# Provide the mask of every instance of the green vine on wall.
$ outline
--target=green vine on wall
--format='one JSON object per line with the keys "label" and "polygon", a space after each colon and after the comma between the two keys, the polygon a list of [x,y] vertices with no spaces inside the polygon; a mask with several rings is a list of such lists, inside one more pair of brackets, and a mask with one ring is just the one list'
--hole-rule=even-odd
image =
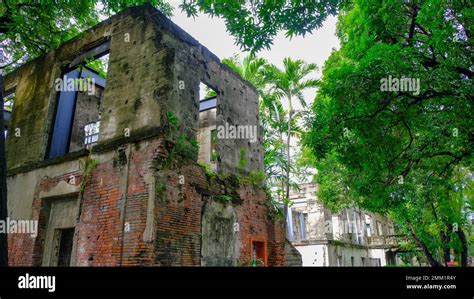
{"label": "green vine on wall", "polygon": [[80,192],[83,194],[87,185],[87,182],[93,170],[97,167],[98,163],[98,161],[94,159],[90,158],[90,156],[88,156],[85,161],[85,163],[83,177],[80,187]]}

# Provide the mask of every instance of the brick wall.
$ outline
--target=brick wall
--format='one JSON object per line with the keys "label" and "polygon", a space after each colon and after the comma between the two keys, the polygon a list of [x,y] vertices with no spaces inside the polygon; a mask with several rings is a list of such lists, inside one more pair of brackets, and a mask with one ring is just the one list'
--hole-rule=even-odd
{"label": "brick wall", "polygon": [[[156,163],[166,158],[166,151],[160,138],[123,146],[112,152],[97,154],[91,157],[100,162],[87,177],[83,195],[78,194],[79,216],[76,226],[74,264],[81,266],[199,266],[201,262],[201,217],[203,206],[203,194],[213,196],[225,190],[229,193],[229,187],[221,183],[210,183],[201,167],[194,162],[187,162],[177,168],[157,170]],[[250,240],[257,238],[267,242],[268,265],[284,265],[284,237],[281,223],[275,222],[270,216],[265,194],[261,189],[250,186],[239,186],[235,192],[240,197],[232,204],[236,212],[239,225],[240,255],[241,264],[248,263],[251,257]],[[44,240],[48,216],[47,199],[42,198],[41,194],[46,194],[65,181],[78,187],[83,183],[84,171],[67,172],[57,177],[42,177],[36,185],[32,218],[39,221],[39,233],[37,238],[33,239],[28,235],[9,235],[10,263],[18,266],[41,265],[44,247]],[[152,239],[144,242],[144,233],[147,223],[150,192],[154,192],[152,217],[154,221]],[[151,190],[146,178],[150,175],[157,183],[164,183],[165,189],[160,191],[156,187]]]}

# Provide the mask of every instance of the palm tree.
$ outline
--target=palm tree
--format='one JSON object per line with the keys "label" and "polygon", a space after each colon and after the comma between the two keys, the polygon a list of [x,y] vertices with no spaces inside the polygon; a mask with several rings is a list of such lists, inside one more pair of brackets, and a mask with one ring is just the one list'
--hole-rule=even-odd
{"label": "palm tree", "polygon": [[283,61],[283,70],[274,65],[270,65],[265,68],[265,78],[270,81],[271,85],[270,91],[279,98],[288,101],[288,113],[286,139],[286,152],[287,156],[286,175],[286,186],[284,202],[284,216],[286,220],[288,213],[288,208],[290,188],[290,176],[291,160],[290,147],[292,131],[292,123],[294,127],[293,100],[298,99],[302,107],[306,109],[306,102],[303,95],[303,91],[309,88],[315,88],[319,82],[315,79],[305,79],[308,75],[317,70],[317,66],[312,63],[308,64],[302,60],[293,60],[287,56]]}
{"label": "palm tree", "polygon": [[226,58],[222,59],[222,63],[226,64],[228,66],[233,70],[239,74],[243,79],[248,81],[254,86],[255,86],[261,97],[263,94],[266,83],[263,73],[264,68],[268,65],[267,61],[263,58],[256,57],[253,53],[245,57],[241,63],[239,55],[237,54],[230,58]]}

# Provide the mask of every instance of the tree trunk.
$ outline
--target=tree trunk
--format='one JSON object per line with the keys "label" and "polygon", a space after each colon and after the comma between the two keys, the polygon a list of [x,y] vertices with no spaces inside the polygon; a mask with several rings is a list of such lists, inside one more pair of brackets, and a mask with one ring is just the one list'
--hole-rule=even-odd
{"label": "tree trunk", "polygon": [[[283,203],[283,214],[285,229],[285,235],[287,231],[287,223],[288,211],[288,207],[284,198],[285,194],[285,183],[283,179],[281,182],[281,192],[279,196],[281,196],[280,200],[281,199]],[[283,134],[280,130],[280,137],[279,135],[280,143],[281,144],[283,144]],[[280,152],[281,156],[284,157],[284,149],[282,148]],[[282,167],[281,171],[282,177],[283,175],[283,174],[286,169],[283,169]]]}
{"label": "tree trunk", "polygon": [[458,228],[458,229],[456,232],[456,233],[460,240],[462,245],[461,256],[461,264],[463,267],[467,267],[468,259],[468,247],[467,240],[465,234],[462,229]]}
{"label": "tree trunk", "polygon": [[[0,69],[0,97],[1,101],[0,106],[0,159],[0,221],[4,221],[6,222],[8,214],[7,213],[7,197],[6,170],[5,143],[5,136],[4,132],[5,130],[4,117],[3,80],[3,69]],[[8,253],[7,232],[3,233],[0,233],[0,266],[8,266]],[[0,59],[3,60],[3,57]]]}
{"label": "tree trunk", "polygon": [[290,187],[290,174],[291,156],[290,152],[291,132],[292,111],[292,106],[291,97],[289,97],[289,112],[288,121],[287,142],[287,165],[286,174],[287,172],[286,181],[286,196],[287,200],[289,199]]}
{"label": "tree trunk", "polygon": [[289,200],[290,186],[290,165],[291,161],[290,152],[291,130],[292,110],[291,94],[289,97],[288,95],[289,103],[289,113],[288,117],[287,148],[287,157],[286,178],[286,188],[285,201],[286,199],[285,206],[285,220],[289,212],[288,204]]}
{"label": "tree trunk", "polygon": [[452,230],[452,225],[450,224],[447,225],[447,230],[445,231],[441,231],[440,233],[440,237],[442,242],[443,250],[443,254],[444,262],[445,266],[448,266],[448,263],[451,262],[451,249],[449,244],[450,242],[450,234]]}
{"label": "tree trunk", "polygon": [[435,259],[425,244],[418,238],[414,232],[412,232],[412,236],[416,242],[422,249],[429,262],[430,266],[435,267],[442,267],[442,264]]}

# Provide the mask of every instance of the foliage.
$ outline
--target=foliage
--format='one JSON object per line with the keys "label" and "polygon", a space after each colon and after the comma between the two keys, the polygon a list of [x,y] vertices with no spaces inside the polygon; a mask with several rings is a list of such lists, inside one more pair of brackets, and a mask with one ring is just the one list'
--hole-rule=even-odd
{"label": "foliage", "polygon": [[166,199],[166,184],[162,182],[157,182],[155,186],[155,194],[163,201],[167,200]]}
{"label": "foliage", "polygon": [[216,177],[216,173],[212,170],[210,165],[207,163],[202,162],[198,162],[198,165],[203,169],[205,173],[207,178],[209,178]]}
{"label": "foliage", "polygon": [[13,110],[14,98],[15,95],[13,94],[11,94],[6,97],[4,97],[4,109],[11,112]]}
{"label": "foliage", "polygon": [[110,1],[92,0],[48,1],[38,1],[4,0],[0,6],[0,42],[5,53],[5,64],[9,70],[26,61],[39,56],[58,46],[98,23],[103,16],[109,16],[128,7],[149,2],[167,15],[171,15],[172,9],[168,2],[161,0],[114,0]]}
{"label": "foliage", "polygon": [[266,81],[263,72],[264,68],[268,65],[267,61],[263,58],[258,58],[255,54],[251,54],[245,57],[241,60],[239,55],[235,54],[233,57],[221,59],[223,63],[230,67],[231,69],[240,74],[242,78],[250,82],[254,86],[255,86],[261,95],[264,93],[264,89],[266,85]]}
{"label": "foliage", "polygon": [[167,158],[159,163],[158,168],[161,169],[168,168],[172,168],[177,165],[178,165],[184,161],[189,160],[196,160],[198,154],[199,148],[198,142],[196,140],[187,138],[185,134],[181,133],[177,140],[169,151]]}
{"label": "foliage", "polygon": [[107,79],[107,73],[108,61],[103,57],[96,59],[86,59],[86,63],[85,66],[88,67],[97,72],[100,77],[105,79],[106,77]]}
{"label": "foliage", "polygon": [[248,162],[246,155],[246,153],[245,149],[240,149],[239,156],[239,161],[238,166],[240,169],[244,169],[247,166]]}
{"label": "foliage", "polygon": [[175,128],[177,128],[179,125],[179,120],[175,113],[171,112],[173,111],[168,111],[167,114],[168,122]]}
{"label": "foliage", "polygon": [[255,259],[251,259],[245,264],[252,267],[257,267],[260,263],[260,265],[265,266],[265,263],[263,259],[262,258],[259,258]]}
{"label": "foliage", "polygon": [[98,163],[98,161],[89,157],[87,157],[85,161],[85,163],[83,177],[80,187],[80,190],[82,194],[84,192],[87,185],[87,182],[93,170],[97,167]]}
{"label": "foliage", "polygon": [[212,0],[208,1],[184,1],[180,4],[180,8],[187,13],[188,17],[195,17],[200,12],[206,13],[212,17],[216,16],[224,19],[229,33],[235,37],[237,45],[246,51],[258,51],[265,48],[268,49],[272,44],[273,39],[279,31],[285,31],[285,35],[289,38],[300,35],[304,36],[305,34],[321,27],[324,20],[330,15],[335,15],[339,6],[341,1],[337,0],[307,1],[286,1],[282,0],[272,1],[223,1]]}
{"label": "foliage", "polygon": [[[75,37],[80,37],[85,30],[97,24],[103,17],[107,17],[128,7],[148,3],[158,8],[166,15],[172,15],[172,6],[166,0],[89,0],[43,1],[4,0],[0,6],[0,44],[2,57],[0,63],[1,71],[10,71],[26,62],[42,55]],[[304,34],[320,27],[327,16],[335,14],[341,0],[303,1],[191,1],[183,0],[179,6],[190,16],[196,16],[199,10],[211,16],[221,17],[225,20],[228,31],[235,37],[237,43],[245,50],[259,51],[263,48],[269,48],[275,35],[281,30],[286,31],[286,36],[290,37]],[[177,151],[181,151],[187,156],[193,156],[198,143],[191,141],[191,146],[174,147],[170,156],[175,155]],[[106,78],[106,68],[102,60],[95,60],[87,65]],[[6,196],[3,191],[0,200],[0,207],[5,207],[2,211],[2,218],[6,217]],[[6,241],[0,248],[0,262],[6,264]],[[0,183],[6,186],[6,177],[3,170],[0,174]],[[4,141],[0,142],[0,159],[4,159]],[[0,126],[0,131],[4,130],[3,120]],[[3,98],[1,112],[3,114]],[[0,72],[0,81],[3,81]]]}
{"label": "foliage", "polygon": [[[449,249],[453,250],[457,258],[466,258],[465,225],[466,213],[472,209],[472,190],[472,151],[474,147],[472,85],[472,43],[469,35],[472,29],[473,4],[465,1],[394,1],[356,0],[342,10],[339,17],[338,32],[341,39],[341,49],[333,52],[325,64],[320,89],[312,109],[314,114],[305,143],[314,153],[318,170],[317,180],[320,185],[319,197],[335,208],[354,203],[371,211],[388,214],[395,219],[402,232],[411,236],[418,247],[422,249],[431,265],[440,265],[449,261]],[[381,83],[390,76],[394,78],[409,78],[420,82],[419,89],[384,91]],[[455,224],[459,230],[452,231]]]}
{"label": "foliage", "polygon": [[307,89],[317,87],[317,80],[311,78],[309,79],[305,78],[317,70],[317,66],[312,63],[307,64],[307,63],[300,59],[294,60],[287,56],[283,61],[283,70],[274,65],[269,65],[265,70],[265,78],[271,83],[271,90],[276,97],[281,98],[285,98],[291,102],[295,96],[299,101],[302,107],[306,107],[306,102],[302,92]]}
{"label": "foliage", "polygon": [[222,203],[232,202],[230,201],[232,201],[232,197],[228,195],[217,195],[219,196],[215,196],[214,199]]}
{"label": "foliage", "polygon": [[[171,1],[161,0],[86,0],[46,1],[3,0],[0,10],[0,43],[4,48],[4,52],[8,53],[4,64],[10,70],[23,63],[43,54],[78,35],[86,29],[95,25],[102,19],[131,6],[149,3],[166,15],[171,16],[173,12]],[[216,16],[224,19],[229,33],[235,37],[237,43],[245,51],[258,51],[264,48],[270,48],[273,39],[280,30],[284,30],[289,38],[310,33],[315,29],[320,28],[324,20],[330,15],[335,15],[340,4],[341,0],[305,1],[232,1],[194,1],[182,0],[178,7],[190,17],[196,17],[199,11],[212,17]]]}
{"label": "foliage", "polygon": [[257,187],[261,187],[262,185],[265,181],[265,177],[266,177],[264,172],[255,171],[251,171],[248,176],[241,177],[240,180],[241,183],[247,183],[252,185],[253,186]]}
{"label": "foliage", "polygon": [[283,107],[282,100],[296,98],[305,103],[302,92],[305,88],[316,87],[316,80],[304,78],[316,69],[315,64],[307,64],[301,60],[293,60],[287,57],[284,61],[284,69],[280,70],[276,66],[268,64],[266,60],[251,54],[242,59],[237,55],[221,60],[227,65],[256,87],[260,97],[259,106],[259,118],[263,128],[264,168],[266,179],[266,183],[269,187],[269,192],[273,207],[277,212],[281,211],[278,202],[289,205],[288,197],[284,190],[286,185],[297,188],[296,182],[289,176],[289,172],[295,174],[297,170],[303,170],[303,166],[289,164],[288,150],[289,138],[285,143],[284,138],[288,136],[288,128],[290,128],[290,136],[296,137],[301,135],[303,131],[298,122],[303,113],[293,111],[290,118],[290,113]]}
{"label": "foliage", "polygon": [[[308,64],[302,60],[294,60],[287,56],[283,61],[283,69],[280,69],[274,65],[270,65],[265,68],[264,73],[265,78],[270,82],[270,92],[274,98],[280,100],[284,99],[288,101],[288,111],[286,135],[286,167],[283,172],[286,172],[285,181],[285,191],[281,191],[280,196],[285,206],[285,218],[287,213],[289,200],[289,195],[291,186],[291,137],[302,133],[301,129],[297,124],[298,113],[293,110],[293,102],[294,98],[298,99],[302,107],[306,109],[306,102],[303,95],[303,91],[317,86],[317,80],[312,78],[306,78],[317,70],[317,66],[313,63]],[[280,143],[283,143],[283,129],[280,132]],[[283,152],[283,147],[280,147],[281,152]],[[283,125],[278,126],[282,129]]]}
{"label": "foliage", "polygon": [[198,143],[196,140],[187,138],[185,134],[180,134],[176,143],[173,149],[174,153],[175,154],[184,159],[188,159],[191,160],[196,158],[198,153],[199,148]]}
{"label": "foliage", "polygon": [[205,88],[205,94],[204,99],[207,99],[212,98],[217,96],[217,92],[211,88],[207,86]]}

